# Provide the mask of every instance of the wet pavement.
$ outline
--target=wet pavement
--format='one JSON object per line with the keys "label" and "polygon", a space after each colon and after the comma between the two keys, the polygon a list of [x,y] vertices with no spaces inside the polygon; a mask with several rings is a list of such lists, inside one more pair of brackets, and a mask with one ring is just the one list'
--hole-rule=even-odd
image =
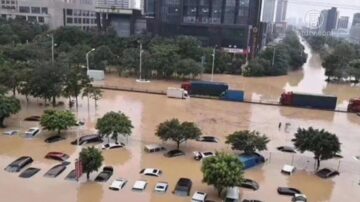
{"label": "wet pavement", "polygon": [[[87,124],[81,128],[72,128],[64,134],[68,138],[64,141],[51,144],[43,142],[51,134],[43,130],[40,135],[32,139],[25,139],[23,133],[28,127],[38,126],[38,122],[26,122],[21,120],[30,115],[41,115],[45,107],[38,106],[38,101],[34,99],[28,104],[21,98],[23,108],[21,112],[6,120],[7,129],[21,129],[21,135],[11,137],[0,135],[0,194],[3,201],[50,201],[54,202],[75,201],[80,202],[115,201],[144,202],[174,202],[191,201],[191,197],[180,197],[172,194],[176,181],[181,177],[187,177],[193,180],[191,195],[196,191],[208,192],[210,200],[220,201],[214,188],[202,183],[201,163],[192,159],[192,151],[221,151],[232,152],[224,142],[225,136],[237,130],[258,130],[271,138],[267,151],[262,154],[269,160],[262,166],[246,171],[245,176],[259,182],[261,188],[257,191],[241,189],[242,199],[257,199],[270,202],[286,202],[291,201],[290,197],[277,195],[277,186],[290,186],[299,189],[305,193],[311,202],[323,202],[327,201],[342,202],[358,201],[360,197],[360,162],[353,159],[354,155],[360,155],[359,136],[360,117],[353,114],[272,106],[267,106],[199,99],[181,100],[169,99],[165,96],[115,91],[104,91],[104,96],[95,109],[93,100],[88,104],[86,99],[80,99],[80,105],[77,116]],[[85,175],[79,182],[65,181],[65,176],[74,168],[74,164],[69,165],[67,169],[55,179],[46,178],[42,175],[58,162],[43,158],[50,150],[70,154],[70,161],[74,162],[81,148],[69,143],[78,136],[94,133],[97,119],[110,110],[115,111],[120,110],[129,116],[135,127],[131,136],[121,140],[127,144],[124,149],[103,152],[105,159],[104,165],[113,166],[116,172],[107,183],[86,182]],[[310,58],[304,71],[292,73],[288,76],[265,78],[244,78],[239,76],[215,75],[215,81],[229,81],[231,88],[244,89],[248,95],[256,99],[276,99],[285,89],[338,95],[340,105],[348,98],[359,96],[359,88],[348,85],[327,84],[321,81],[321,74],[315,74],[310,72],[322,72],[321,68],[312,65],[319,64],[314,55]],[[340,160],[336,159],[322,162],[323,166],[339,169],[340,175],[330,179],[321,179],[313,175],[314,162],[310,153],[293,155],[277,152],[276,147],[284,145],[291,145],[291,140],[297,128],[310,126],[326,129],[337,134],[342,144],[342,154],[344,158]],[[183,121],[193,121],[201,128],[204,134],[217,136],[221,142],[217,144],[190,141],[180,146],[188,155],[170,159],[163,157],[162,153],[150,154],[143,151],[144,145],[154,143],[163,145],[169,149],[175,148],[175,144],[171,142],[162,143],[154,134],[156,127],[159,123],[172,118],[177,118]],[[40,172],[30,179],[19,178],[17,174],[6,172],[2,169],[21,155],[28,155],[34,158],[32,166],[41,168]],[[155,81],[148,84],[138,84],[132,79],[121,79],[111,76],[104,82],[109,85],[117,85],[148,89],[164,90],[169,86],[178,86],[180,82]],[[127,178],[128,182],[124,189],[118,192],[109,190],[108,187],[116,177]],[[141,176],[138,171],[147,167],[160,168],[164,174],[158,178]],[[154,185],[159,181],[168,181],[170,186],[166,194],[153,193]],[[130,190],[136,180],[146,180],[149,184],[144,192],[135,192]],[[279,173],[284,164],[293,164],[298,168],[294,175],[288,176]],[[292,123],[288,130],[278,129],[278,122]],[[92,173],[91,179],[95,178],[98,173]],[[204,75],[202,79],[207,79],[210,75]]]}

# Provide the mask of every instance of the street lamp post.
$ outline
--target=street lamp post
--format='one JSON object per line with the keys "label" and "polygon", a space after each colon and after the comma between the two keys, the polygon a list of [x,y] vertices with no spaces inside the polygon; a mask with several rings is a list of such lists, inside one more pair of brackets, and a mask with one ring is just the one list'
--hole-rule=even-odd
{"label": "street lamp post", "polygon": [[212,57],[213,55],[212,66],[211,77],[211,81],[213,81],[214,71],[215,61],[216,47],[216,45],[213,49]]}
{"label": "street lamp post", "polygon": [[88,52],[86,54],[86,60],[87,66],[87,70],[89,70],[89,54],[94,51],[95,51],[95,48],[92,49]]}
{"label": "street lamp post", "polygon": [[273,54],[272,63],[272,68],[274,66],[275,60],[276,49],[274,46]]}
{"label": "street lamp post", "polygon": [[55,47],[54,40],[54,36],[55,35],[51,34],[46,35],[51,38],[51,44],[52,42],[51,48],[52,60],[52,64],[54,64],[54,45]]}
{"label": "street lamp post", "polygon": [[142,47],[142,43],[140,41],[139,54],[139,59],[140,57],[139,62],[139,79],[141,82],[142,78],[142,55],[143,51]]}

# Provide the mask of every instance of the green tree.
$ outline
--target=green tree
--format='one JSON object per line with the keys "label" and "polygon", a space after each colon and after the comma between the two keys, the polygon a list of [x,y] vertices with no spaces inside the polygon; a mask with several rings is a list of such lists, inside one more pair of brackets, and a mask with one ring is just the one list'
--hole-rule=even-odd
{"label": "green tree", "polygon": [[76,120],[75,116],[72,112],[68,111],[60,111],[50,110],[46,110],[41,118],[40,123],[41,126],[51,131],[57,131],[57,135],[60,135],[62,130],[64,130],[68,129],[68,128],[76,125]]}
{"label": "green tree", "polygon": [[102,165],[102,163],[104,159],[101,152],[93,146],[91,147],[83,148],[80,153],[79,156],[79,160],[81,161],[83,169],[87,176],[88,181],[89,180],[91,172],[98,171],[98,170]]}
{"label": "green tree", "polygon": [[218,154],[214,157],[204,159],[201,170],[203,173],[203,182],[213,186],[217,189],[219,197],[225,188],[231,187],[240,186],[244,179],[243,176],[244,172],[243,171],[243,165],[239,158],[234,155],[231,155],[223,153],[216,153]]}
{"label": "green tree", "polygon": [[101,99],[102,97],[102,92],[100,88],[95,87],[90,84],[91,85],[88,85],[84,88],[83,92],[82,97],[86,97],[85,96],[94,100],[95,104],[95,108],[97,105],[97,101]]}
{"label": "green tree", "polygon": [[244,151],[245,154],[251,154],[256,152],[256,150],[260,151],[267,150],[267,144],[270,140],[269,139],[266,135],[261,135],[259,132],[255,131],[243,130],[245,131],[238,131],[231,134],[226,137],[226,144],[231,144],[233,150],[237,150]]}
{"label": "green tree", "polygon": [[63,92],[64,94],[75,98],[76,106],[77,108],[78,106],[78,97],[83,89],[89,85],[91,81],[86,72],[84,69],[77,67],[71,67],[67,69],[67,70],[64,77],[64,85]]}
{"label": "green tree", "polygon": [[4,119],[8,117],[12,114],[14,114],[20,111],[21,108],[20,101],[14,97],[9,97],[0,94],[0,127],[4,128],[5,127],[3,121],[4,123]]}
{"label": "green tree", "polygon": [[176,44],[178,47],[178,54],[183,58],[187,58],[192,59],[195,61],[200,61],[202,54],[201,42],[196,38],[191,36],[177,36],[175,40]]}
{"label": "green tree", "polygon": [[100,134],[106,136],[106,137],[110,137],[116,141],[114,142],[118,142],[118,135],[120,134],[124,136],[130,136],[133,128],[131,121],[124,113],[120,112],[107,112],[103,117],[98,119],[96,125],[96,129],[98,129]]}
{"label": "green tree", "polygon": [[189,139],[196,139],[201,135],[201,131],[194,123],[190,122],[185,122],[179,123],[181,122],[177,119],[173,119],[169,120],[159,124],[156,131],[155,135],[159,137],[161,140],[166,141],[171,140],[177,143],[177,149],[179,149],[181,143],[185,142]]}
{"label": "green tree", "polygon": [[200,64],[192,59],[188,58],[186,59],[181,59],[177,64],[176,69],[177,74],[182,78],[184,78],[191,75],[193,79],[194,78],[196,77],[203,72],[203,68],[202,68],[201,64]]}
{"label": "green tree", "polygon": [[349,66],[350,66],[349,69],[349,74],[354,77],[355,81],[356,82],[358,83],[360,79],[360,59],[357,59],[350,61]]}
{"label": "green tree", "polygon": [[319,170],[321,160],[325,160],[330,159],[336,156],[341,150],[341,144],[338,139],[336,135],[326,131],[324,129],[320,130],[311,128],[303,129],[299,128],[295,134],[294,145],[299,151],[303,153],[303,152],[308,151],[314,153],[314,157],[317,161],[317,165],[316,169]]}

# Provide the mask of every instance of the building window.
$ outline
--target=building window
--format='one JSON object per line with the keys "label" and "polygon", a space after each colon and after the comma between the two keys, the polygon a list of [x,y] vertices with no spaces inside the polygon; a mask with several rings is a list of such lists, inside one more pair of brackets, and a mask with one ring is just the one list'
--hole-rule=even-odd
{"label": "building window", "polygon": [[70,18],[68,17],[66,22],[69,24],[72,24],[73,22],[73,18]]}
{"label": "building window", "polygon": [[203,23],[209,23],[209,19],[210,5],[210,1],[212,0],[200,0],[199,5],[199,15],[198,22]]}
{"label": "building window", "polygon": [[14,18],[22,20],[26,20],[26,16],[16,15],[16,17]]}
{"label": "building window", "polygon": [[73,10],[71,9],[67,9],[66,12],[67,17],[68,16],[72,16],[73,14]]}
{"label": "building window", "polygon": [[19,8],[19,12],[22,13],[30,13],[30,7],[20,6]]}
{"label": "building window", "polygon": [[28,16],[28,21],[36,22],[37,21],[36,16]]}
{"label": "building window", "polygon": [[31,7],[31,13],[41,14],[40,13],[40,7]]}
{"label": "building window", "polygon": [[227,24],[234,24],[235,22],[235,12],[236,4],[236,0],[227,0],[226,3],[225,8],[224,19],[224,23]]}
{"label": "building window", "polygon": [[161,8],[163,13],[162,18],[163,21],[171,22],[175,22],[177,21],[179,16],[180,16],[180,7],[181,3],[180,0],[167,0],[169,1],[165,1]]}
{"label": "building window", "polygon": [[44,17],[39,16],[38,19],[39,24],[40,23],[44,23]]}
{"label": "building window", "polygon": [[41,9],[41,13],[44,14],[48,14],[48,8],[46,7],[42,7]]}
{"label": "building window", "polygon": [[212,3],[212,7],[211,14],[210,23],[215,24],[220,24],[221,22],[222,5],[222,1],[213,1]]}
{"label": "building window", "polygon": [[249,13],[249,0],[240,0],[239,5],[238,15],[237,18],[236,23],[239,24],[247,24]]}

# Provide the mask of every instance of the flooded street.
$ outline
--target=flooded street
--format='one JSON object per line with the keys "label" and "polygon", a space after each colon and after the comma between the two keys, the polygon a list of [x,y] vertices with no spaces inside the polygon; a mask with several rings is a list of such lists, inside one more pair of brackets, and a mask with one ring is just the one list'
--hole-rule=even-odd
{"label": "flooded street", "polygon": [[[24,138],[23,132],[30,127],[38,126],[38,122],[23,122],[25,116],[42,114],[44,107],[40,107],[34,98],[28,105],[22,98],[23,111],[6,120],[7,129],[21,129],[20,135],[11,137],[0,134],[0,194],[5,201],[50,201],[55,202],[74,201],[79,202],[118,201],[141,202],[180,202],[191,201],[191,197],[181,197],[171,194],[179,177],[187,177],[193,180],[191,195],[196,191],[203,191],[209,193],[209,199],[220,202],[215,189],[202,183],[201,163],[192,159],[192,151],[223,151],[232,152],[229,146],[224,143],[225,136],[237,130],[258,130],[271,138],[267,152],[262,153],[268,160],[264,165],[245,172],[245,176],[258,182],[261,186],[258,191],[241,190],[242,199],[255,199],[271,202],[288,202],[292,198],[278,195],[276,190],[278,186],[288,186],[300,189],[308,198],[309,202],[323,202],[327,201],[342,202],[356,202],[360,197],[360,162],[353,159],[354,155],[360,155],[359,136],[360,117],[351,114],[273,106],[269,106],[198,99],[183,100],[169,99],[166,96],[114,91],[104,91],[104,96],[99,102],[96,111],[92,99],[88,107],[87,99],[81,99],[77,117],[86,123],[82,129],[72,128],[67,132],[65,141],[49,144],[43,142],[50,134],[43,130],[40,135],[32,139]],[[104,166],[114,166],[114,176],[106,183],[87,182],[84,175],[79,183],[65,180],[65,176],[75,167],[73,163],[60,175],[54,179],[43,177],[44,173],[58,162],[43,158],[50,151],[57,151],[69,154],[72,162],[77,158],[81,148],[70,144],[77,136],[94,133],[96,120],[107,112],[120,110],[128,115],[134,126],[133,134],[127,139],[121,139],[127,146],[123,149],[102,152],[105,159]],[[359,86],[327,84],[320,65],[319,56],[311,54],[308,49],[309,57],[303,71],[294,72],[287,76],[259,78],[245,78],[240,76],[216,75],[214,80],[228,82],[233,89],[241,89],[254,99],[262,99],[277,100],[281,93],[286,90],[337,95],[339,105],[343,105],[350,98],[360,96]],[[292,155],[277,152],[276,147],[284,145],[291,145],[291,140],[297,128],[310,126],[325,129],[337,134],[342,144],[342,154],[344,158],[340,160],[336,159],[322,162],[322,166],[339,169],[341,175],[325,180],[314,175],[314,161],[310,153]],[[154,143],[163,145],[169,149],[177,147],[171,142],[162,142],[154,135],[156,127],[160,122],[176,117],[182,121],[193,121],[201,128],[204,134],[217,136],[221,141],[217,144],[189,141],[180,147],[188,155],[181,157],[165,158],[162,153],[150,154],[143,151],[144,145]],[[40,172],[30,179],[19,178],[17,174],[5,172],[3,169],[11,162],[23,154],[30,156],[35,160],[31,166],[41,168]],[[180,82],[153,81],[148,84],[138,84],[134,80],[109,76],[102,85],[128,87],[163,91],[169,86],[179,86]],[[138,171],[145,167],[160,168],[164,174],[158,178],[141,176]],[[119,177],[125,178],[129,181],[123,190],[116,192],[107,189],[112,181]],[[155,184],[159,181],[166,181],[170,186],[166,194],[158,194],[153,191]],[[135,192],[130,190],[136,180],[146,180],[149,184],[144,192]],[[298,168],[294,175],[288,176],[279,173],[284,164],[292,164]],[[278,122],[288,122],[292,124],[287,131],[278,129]],[[203,80],[208,80],[211,75],[203,75]],[[98,173],[92,173],[91,179],[95,178]]]}

